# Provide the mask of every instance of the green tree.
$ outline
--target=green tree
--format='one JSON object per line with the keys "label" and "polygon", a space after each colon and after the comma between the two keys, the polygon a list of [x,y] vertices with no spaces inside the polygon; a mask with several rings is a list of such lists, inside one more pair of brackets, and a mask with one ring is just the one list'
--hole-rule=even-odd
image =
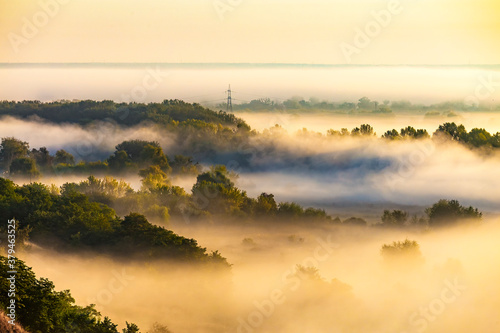
{"label": "green tree", "polygon": [[484,129],[482,128],[473,128],[466,136],[467,140],[465,141],[475,147],[480,147],[484,146],[489,145],[491,144],[492,138],[491,134]]}
{"label": "green tree", "polygon": [[139,166],[143,167],[151,165],[157,165],[164,171],[168,173],[172,170],[168,162],[167,158],[163,152],[162,148],[156,145],[150,144],[146,144],[141,152]]}
{"label": "green tree", "polygon": [[36,162],[37,166],[41,168],[43,170],[47,170],[51,168],[52,166],[53,161],[54,157],[50,155],[50,154],[46,147],[42,147],[39,149],[32,149],[30,153],[29,152],[30,157],[34,159]]}
{"label": "green tree", "polygon": [[401,139],[401,137],[397,130],[393,129],[394,130],[389,130],[385,132],[382,136],[382,138],[392,140],[396,140]]}
{"label": "green tree", "polygon": [[462,206],[457,200],[449,200],[441,199],[431,207],[426,209],[426,213],[428,216],[429,221],[429,225],[436,227],[449,225],[454,224],[458,222],[465,221],[480,221],[482,218],[482,213],[478,211],[478,209],[471,206],[467,207]]}
{"label": "green tree", "polygon": [[69,153],[62,149],[56,152],[53,162],[55,163],[53,164],[62,164],[73,165],[75,164],[75,160],[73,155]]}
{"label": "green tree", "polygon": [[342,222],[343,225],[352,226],[358,226],[363,227],[367,226],[367,222],[363,219],[361,218],[352,217],[347,219]]}
{"label": "green tree", "polygon": [[173,173],[178,174],[189,174],[196,175],[200,173],[201,173],[201,167],[199,163],[194,164],[192,158],[188,156],[179,155],[175,155],[174,159],[171,164],[172,170]]}
{"label": "green tree", "polygon": [[29,148],[29,144],[13,137],[3,137],[0,147],[0,166],[5,170],[9,170],[12,161],[15,159],[28,156]]}
{"label": "green tree", "polygon": [[113,171],[117,171],[119,172],[123,171],[132,166],[132,162],[127,153],[125,150],[117,150],[109,157],[107,161],[109,166]]}
{"label": "green tree", "polygon": [[192,189],[193,199],[194,205],[199,209],[207,210],[211,213],[231,213],[236,214],[241,212],[247,198],[246,192],[241,190],[236,187],[231,179],[235,177],[235,175],[230,173],[225,166],[216,166],[211,168],[211,170],[198,175],[197,180]]}
{"label": "green tree", "polygon": [[303,216],[304,212],[304,209],[298,204],[294,202],[283,202],[278,205],[278,215],[283,218],[288,219],[296,220]]}
{"label": "green tree", "polygon": [[405,241],[398,241],[391,244],[384,244],[381,249],[381,254],[385,260],[389,263],[404,264],[410,264],[421,263],[423,260],[419,244],[415,241],[405,239]]}
{"label": "green tree", "polygon": [[374,103],[368,98],[367,97],[364,97],[360,98],[357,105],[359,109],[368,110],[372,109],[374,107]]}
{"label": "green tree", "polygon": [[355,136],[359,135],[364,136],[370,136],[375,135],[373,127],[368,124],[363,124],[358,128],[359,127],[354,128],[351,132],[351,135]]}
{"label": "green tree", "polygon": [[408,212],[407,212],[400,210],[396,210],[390,211],[385,209],[381,218],[383,226],[396,227],[401,227],[405,225],[408,220],[409,215]]}
{"label": "green tree", "polygon": [[26,177],[30,177],[30,179],[35,179],[39,177],[40,173],[37,168],[35,161],[33,159],[26,157],[20,157],[13,160],[10,165],[9,171],[10,175],[15,176]]}
{"label": "green tree", "polygon": [[[116,326],[106,317],[102,321],[99,313],[91,306],[83,307],[75,305],[75,301],[68,290],[58,292],[51,281],[43,278],[37,279],[33,271],[21,260],[17,258],[16,263],[16,290],[15,294],[16,308],[16,322],[20,322],[26,330],[32,333],[55,333],[71,331],[105,333],[117,333]],[[9,290],[8,284],[10,283],[7,279],[11,274],[8,259],[0,255],[0,290]],[[0,306],[5,311],[10,302],[10,298],[5,292],[0,294]]]}
{"label": "green tree", "polygon": [[153,165],[139,171],[139,174],[142,178],[141,183],[142,181],[142,190],[150,190],[165,185],[170,186],[170,181],[168,178],[167,174],[163,171],[159,165]]}
{"label": "green tree", "polygon": [[276,214],[278,210],[278,207],[273,194],[261,193],[257,199],[257,200],[255,208],[255,213],[258,215],[272,216]]}
{"label": "green tree", "polygon": [[462,125],[457,125],[453,122],[454,123],[447,123],[440,125],[435,133],[437,135],[441,134],[455,141],[460,141],[465,142],[467,139],[467,131],[466,131],[464,126]]}
{"label": "green tree", "polygon": [[126,322],[126,328],[125,328],[121,331],[124,333],[140,333],[140,331],[139,327],[135,324]]}

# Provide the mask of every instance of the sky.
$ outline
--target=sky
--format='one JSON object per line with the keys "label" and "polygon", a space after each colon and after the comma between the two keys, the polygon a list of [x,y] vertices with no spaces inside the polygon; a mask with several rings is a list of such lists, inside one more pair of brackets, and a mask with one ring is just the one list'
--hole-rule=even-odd
{"label": "sky", "polygon": [[63,63],[97,62],[112,63],[120,62],[135,63],[153,62],[178,63],[284,63],[331,64],[499,64],[500,1],[496,0],[285,0],[99,0],[0,0],[0,62],[8,63],[25,62],[42,63],[46,62]]}

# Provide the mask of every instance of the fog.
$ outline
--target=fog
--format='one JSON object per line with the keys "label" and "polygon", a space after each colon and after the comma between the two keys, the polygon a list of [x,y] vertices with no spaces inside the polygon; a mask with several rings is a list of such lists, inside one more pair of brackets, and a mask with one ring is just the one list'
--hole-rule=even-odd
{"label": "fog", "polygon": [[[263,160],[259,162],[269,167],[270,171],[262,172],[243,173],[237,183],[252,195],[257,195],[264,190],[268,190],[284,201],[293,200],[310,204],[346,203],[350,201],[379,203],[388,202],[410,205],[429,205],[441,198],[455,198],[468,201],[487,209],[498,211],[496,203],[500,198],[497,190],[500,184],[491,172],[500,166],[500,157],[497,153],[486,156],[454,143],[437,143],[430,140],[415,142],[386,142],[382,140],[352,140],[353,147],[347,148],[346,140],[341,140],[326,147],[321,147],[316,143],[316,153],[304,152],[301,146],[304,142],[289,141],[295,151],[296,164],[291,166],[292,160],[288,152],[281,156],[273,155],[273,168]],[[328,210],[335,213],[333,208]]]}
{"label": "fog", "polygon": [[[187,265],[162,262],[118,262],[99,255],[90,258],[54,253],[38,248],[23,256],[38,274],[54,281],[58,289],[69,288],[79,304],[96,303],[97,309],[119,322],[133,321],[146,331],[155,321],[168,326],[172,332],[394,332],[487,332],[498,326],[497,318],[500,269],[500,258],[495,250],[500,232],[497,220],[487,219],[482,226],[454,228],[424,232],[392,231],[378,228],[356,229],[337,227],[290,226],[273,229],[268,227],[195,227],[179,224],[174,230],[198,239],[201,245],[220,250],[233,265],[229,274]],[[395,265],[380,256],[381,245],[406,238],[414,239],[419,243],[422,254],[421,260]],[[296,264],[317,268],[320,277],[305,273],[296,275]]]}
{"label": "fog", "polygon": [[410,125],[416,128],[426,129],[431,134],[437,129],[439,125],[448,122],[453,122],[462,124],[469,130],[475,127],[484,128],[490,132],[496,133],[500,127],[500,120],[496,112],[460,112],[454,111],[455,116],[449,117],[446,112],[441,111],[442,116],[425,116],[425,111],[421,111],[417,113],[410,113],[400,112],[386,116],[382,115],[356,114],[351,115],[339,114],[334,114],[327,112],[296,113],[274,112],[247,112],[239,111],[234,113],[239,117],[243,119],[253,128],[261,131],[277,124],[281,126],[291,133],[307,128],[309,130],[325,133],[329,129],[334,129],[339,130],[343,127],[350,130],[364,123],[370,124],[379,136],[383,134],[388,130],[405,128]]}
{"label": "fog", "polygon": [[262,97],[281,100],[294,96],[315,97],[332,101],[355,101],[364,96],[380,101],[405,99],[417,103],[431,103],[452,100],[464,101],[478,92],[479,102],[499,101],[500,90],[494,88],[499,80],[498,67],[436,66],[330,66],[296,65],[249,65],[227,64],[214,65],[164,64],[135,64],[41,65],[3,64],[0,68],[0,100],[34,100],[47,101],[63,99],[85,99],[146,102],[159,102],[165,99],[181,99],[191,102],[213,103],[225,101],[228,84],[232,84],[234,102],[239,103]]}
{"label": "fog", "polygon": [[[183,236],[193,238],[209,251],[219,250],[232,266],[230,272],[178,262],[125,260],[94,253],[57,253],[34,245],[20,256],[39,276],[51,279],[58,290],[70,289],[78,305],[94,303],[99,311],[121,325],[126,321],[137,323],[145,333],[156,323],[168,326],[172,333],[211,332],[378,332],[382,333],[445,332],[490,332],[498,328],[500,258],[498,254],[500,182],[494,171],[500,168],[500,154],[494,151],[474,150],[460,144],[439,139],[388,141],[379,138],[386,130],[410,126],[427,129],[430,134],[445,121],[463,123],[467,130],[481,126],[495,134],[500,124],[493,113],[460,113],[459,117],[428,118],[421,115],[399,115],[392,117],[370,117],[318,114],[314,115],[262,114],[240,113],[259,134],[250,138],[246,147],[232,147],[210,158],[192,152],[172,134],[153,126],[139,125],[125,129],[105,121],[85,128],[74,125],[53,125],[36,119],[22,120],[3,118],[0,122],[1,137],[12,136],[30,143],[31,148],[47,147],[53,155],[57,149],[65,149],[81,160],[91,161],[108,157],[123,140],[140,139],[158,141],[169,158],[177,153],[191,155],[205,167],[222,162],[240,175],[234,183],[254,198],[263,192],[273,193],[278,202],[295,201],[303,205],[323,208],[333,217],[363,217],[371,224],[379,223],[384,209],[404,209],[412,214],[423,215],[425,208],[442,198],[459,200],[465,206],[473,205],[485,213],[482,225],[419,230],[414,229],[394,230],[377,227],[358,228],[332,225],[272,223],[266,220],[254,225],[243,225],[234,220],[224,226],[208,223],[187,224],[185,220],[172,220],[169,228]],[[395,262],[381,256],[382,245],[407,239],[415,240],[420,244],[421,257]],[[353,128],[363,123],[371,124],[377,133],[376,137],[339,138],[324,135],[327,129]],[[59,186],[66,182],[78,182],[87,176],[56,175],[42,178],[42,182]],[[172,178],[172,183],[190,190],[196,179],[192,177]],[[136,190],[140,188],[140,178],[136,175],[122,175]],[[267,130],[278,123],[284,128]]]}
{"label": "fog", "polygon": [[[389,204],[421,207],[417,212],[441,198],[453,198],[475,205],[489,213],[498,213],[500,178],[492,176],[492,171],[500,168],[500,155],[496,152],[485,153],[456,143],[436,140],[409,140],[389,142],[378,137],[368,138],[338,138],[318,135],[310,131],[298,133],[285,129],[253,137],[245,147],[235,147],[209,158],[202,154],[194,155],[189,146],[182,147],[172,134],[157,128],[140,125],[125,129],[106,122],[84,129],[74,125],[59,126],[35,121],[24,121],[7,118],[0,122],[1,136],[12,136],[30,143],[31,148],[47,147],[52,154],[62,148],[74,154],[77,159],[86,161],[103,160],[112,154],[116,145],[125,140],[142,139],[158,141],[170,158],[179,153],[193,156],[195,162],[199,162],[206,167],[218,163],[227,165],[241,176],[236,181],[237,186],[247,191],[250,196],[256,197],[263,192],[275,194],[278,201],[295,201],[301,204],[321,207],[331,214],[345,216],[351,213],[343,207],[358,206],[368,202],[378,208]],[[69,181],[80,181],[87,176],[68,176],[63,174],[49,176],[41,181],[45,183],[60,185]],[[351,126],[351,118],[331,115],[331,127],[338,129]],[[190,191],[196,177],[174,178],[173,183]],[[141,185],[138,175],[123,175],[126,181],[137,190]],[[383,119],[372,122],[379,135],[393,125],[384,124]],[[481,114],[477,116],[492,128],[489,114]],[[467,131],[471,129],[472,118],[464,117]],[[430,134],[438,126],[428,124]],[[365,217],[372,219],[373,214],[367,211]],[[406,123],[398,119],[401,127]]]}

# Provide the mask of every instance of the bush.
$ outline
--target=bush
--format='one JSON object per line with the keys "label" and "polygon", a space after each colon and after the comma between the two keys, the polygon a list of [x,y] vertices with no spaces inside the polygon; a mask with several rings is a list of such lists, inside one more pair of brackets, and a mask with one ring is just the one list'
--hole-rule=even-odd
{"label": "bush", "polygon": [[384,244],[381,249],[381,254],[384,259],[388,263],[404,264],[407,263],[413,264],[417,263],[421,263],[423,260],[419,244],[415,241],[407,239],[404,241],[398,241],[391,244]]}

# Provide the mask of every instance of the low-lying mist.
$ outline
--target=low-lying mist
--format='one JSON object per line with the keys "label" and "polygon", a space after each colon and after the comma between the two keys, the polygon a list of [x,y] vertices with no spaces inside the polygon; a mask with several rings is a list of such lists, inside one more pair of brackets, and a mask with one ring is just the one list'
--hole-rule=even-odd
{"label": "low-lying mist", "polygon": [[[74,125],[58,125],[6,118],[0,124],[0,130],[3,136],[12,136],[30,143],[32,148],[46,146],[52,154],[58,149],[64,149],[87,161],[106,158],[112,154],[116,145],[125,140],[136,139],[157,140],[169,157],[179,154],[193,156],[193,160],[207,167],[214,164],[224,164],[240,175],[235,184],[254,198],[263,192],[274,194],[278,201],[295,201],[305,205],[320,206],[335,216],[337,204],[360,203],[385,204],[389,203],[414,206],[427,206],[441,198],[452,198],[467,202],[489,212],[498,212],[498,207],[500,179],[492,176],[491,172],[500,166],[500,155],[495,151],[473,150],[457,143],[432,139],[391,141],[375,137],[334,137],[310,131],[287,131],[283,128],[273,128],[249,139],[243,146],[224,147],[209,156],[192,150],[190,146],[175,138],[174,134],[154,126],[140,125],[129,128],[115,126],[105,132],[99,125],[84,128]],[[60,185],[66,182],[79,181],[88,176],[70,176],[62,174],[41,179],[43,183]],[[171,181],[189,191],[196,180],[194,176],[185,178],[175,178]],[[121,176],[136,190],[141,186],[139,175],[130,174]],[[340,117],[334,130],[346,126]]]}
{"label": "low-lying mist", "polygon": [[379,136],[388,130],[404,128],[410,125],[416,128],[426,129],[430,135],[437,129],[439,125],[448,122],[453,122],[462,124],[469,129],[476,127],[483,128],[491,132],[496,133],[500,127],[500,120],[496,113],[492,112],[460,112],[456,111],[451,113],[442,111],[437,115],[431,116],[425,115],[426,111],[412,112],[401,112],[385,115],[376,115],[368,113],[352,114],[333,113],[326,111],[317,111],[313,110],[308,112],[286,112],[282,111],[270,112],[254,112],[238,111],[234,114],[243,119],[253,128],[261,131],[277,124],[285,128],[291,133],[295,132],[304,128],[323,133],[332,128],[338,130],[343,127],[350,130],[358,126],[362,123],[367,123],[371,125]]}
{"label": "low-lying mist", "polygon": [[[500,259],[496,250],[500,230],[498,220],[486,219],[482,225],[451,228],[421,232],[391,230],[380,228],[357,228],[326,226],[231,227],[177,225],[176,230],[189,237],[194,237],[204,246],[221,251],[233,265],[230,274],[212,271],[194,266],[155,262],[116,262],[103,256],[85,258],[50,252],[36,247],[23,256],[39,275],[53,280],[59,290],[69,288],[79,304],[95,303],[100,311],[117,322],[134,321],[145,331],[156,322],[166,325],[173,332],[345,332],[491,332],[498,328],[499,291]],[[416,240],[420,246],[421,256],[393,262],[380,254],[382,245],[407,239]]]}

